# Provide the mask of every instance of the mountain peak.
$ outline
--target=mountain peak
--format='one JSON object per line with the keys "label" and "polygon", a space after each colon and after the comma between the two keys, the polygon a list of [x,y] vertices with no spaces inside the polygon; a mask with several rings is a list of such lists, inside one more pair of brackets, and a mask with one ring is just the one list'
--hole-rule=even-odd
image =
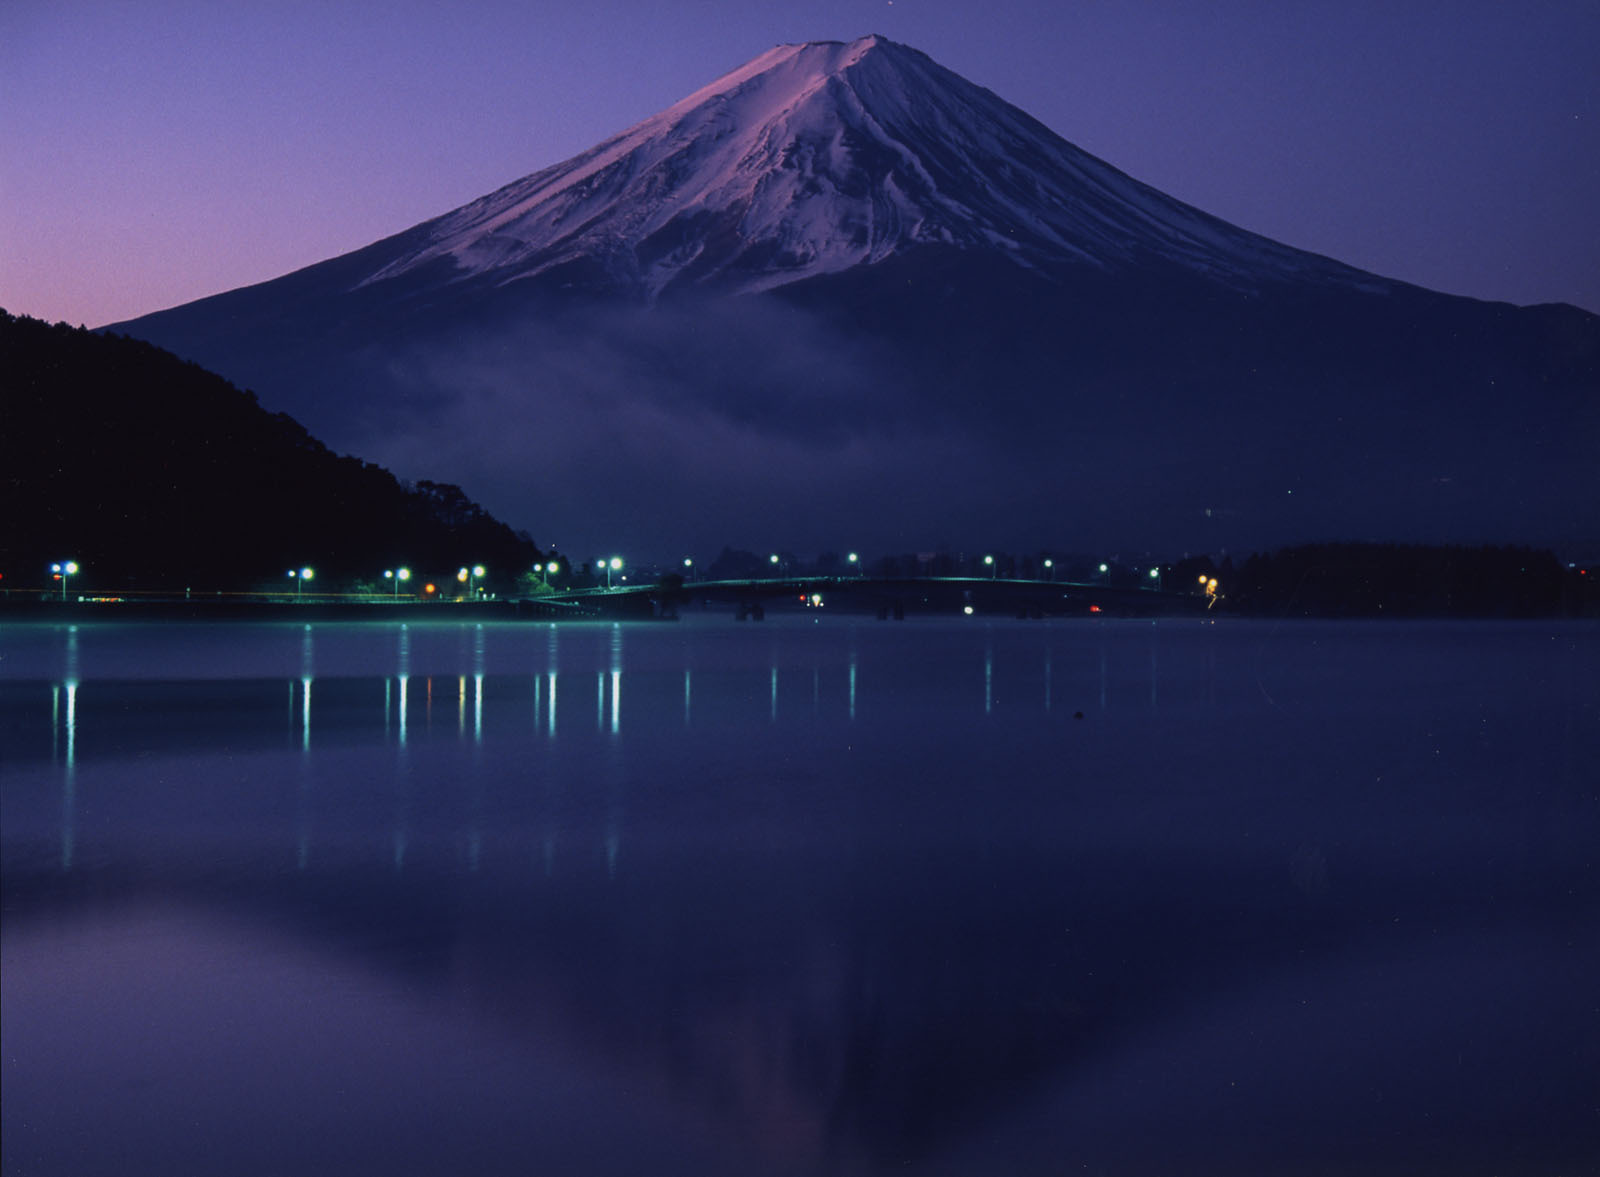
{"label": "mountain peak", "polygon": [[538,510],[559,535],[581,530],[618,549],[655,552],[772,542],[819,549],[842,542],[993,544],[1101,551],[1259,545],[1337,535],[1405,539],[1590,543],[1570,508],[1591,486],[1596,319],[1578,312],[1518,310],[1409,289],[1234,228],[1137,182],[915,50],[875,37],[779,46],[610,140],[407,232],[272,281],[120,325],[249,385],[328,441],[414,478],[445,463],[499,512]]}
{"label": "mountain peak", "polygon": [[570,274],[652,298],[671,288],[711,285],[750,293],[932,247],[988,251],[1035,272],[1179,269],[1237,289],[1254,289],[1264,281],[1308,278],[1378,288],[1383,281],[1235,228],[1149,188],[1083,152],[1022,112],[907,46],[873,33],[855,40],[778,45],[643,122],[567,161],[527,177],[405,234],[403,250],[360,283],[369,286],[444,261],[452,280],[499,285],[536,279],[564,283]]}

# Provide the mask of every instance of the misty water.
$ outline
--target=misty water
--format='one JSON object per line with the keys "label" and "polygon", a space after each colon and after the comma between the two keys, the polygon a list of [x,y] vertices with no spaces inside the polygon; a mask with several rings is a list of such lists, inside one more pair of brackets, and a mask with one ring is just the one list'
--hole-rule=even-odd
{"label": "misty water", "polygon": [[1600,1156],[1599,629],[1584,623],[1381,624],[852,618],[819,611],[743,623],[718,613],[671,623],[7,624],[0,633],[0,817],[3,821],[3,1161],[5,1174],[1135,1174],[1580,1173]]}

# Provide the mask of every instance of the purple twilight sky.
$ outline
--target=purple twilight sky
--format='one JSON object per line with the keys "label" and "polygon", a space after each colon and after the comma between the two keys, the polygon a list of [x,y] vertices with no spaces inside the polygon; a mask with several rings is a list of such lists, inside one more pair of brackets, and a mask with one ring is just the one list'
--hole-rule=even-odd
{"label": "purple twilight sky", "polygon": [[1566,301],[1600,312],[1600,4],[1592,0],[1343,0],[1338,3],[1001,0],[820,0],[787,6],[708,0],[589,0],[585,3],[253,0],[8,0],[0,11],[0,304],[12,312],[97,326],[262,280],[361,246],[561,160],[642,119],[777,43],[880,33],[915,47],[1029,112],[1071,141],[1136,177],[1245,228],[1393,277],[1444,291],[1520,303]]}

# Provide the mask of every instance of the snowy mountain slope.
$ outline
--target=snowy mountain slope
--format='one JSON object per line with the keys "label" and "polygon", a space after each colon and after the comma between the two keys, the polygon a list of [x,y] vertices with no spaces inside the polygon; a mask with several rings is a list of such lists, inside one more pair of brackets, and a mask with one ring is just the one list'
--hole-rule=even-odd
{"label": "snowy mountain slope", "polygon": [[907,47],[871,35],[860,40],[779,46],[618,136],[566,162],[536,173],[412,231],[423,238],[364,279],[377,284],[449,258],[454,276],[510,284],[577,261],[598,262],[617,285],[654,295],[678,282],[751,292],[872,263],[928,243],[995,252],[1043,273],[1070,265],[1109,272],[1153,265],[1180,267],[1247,291],[1266,281],[1306,278],[1375,290],[1387,286],[1381,279],[1239,230],[1139,183],[1074,147],[1022,112]]}
{"label": "snowy mountain slope", "polygon": [[540,534],[671,556],[735,546],[1053,545],[1071,550],[1197,550],[1334,539],[1578,544],[1600,541],[1591,477],[1600,444],[1600,318],[1572,307],[1516,307],[1436,294],[1289,248],[1219,221],[1127,177],[912,49],[875,38],[779,47],[591,151],[387,239],[269,281],[114,326],[218,371],[339,447],[416,478],[443,471],[501,517]]}

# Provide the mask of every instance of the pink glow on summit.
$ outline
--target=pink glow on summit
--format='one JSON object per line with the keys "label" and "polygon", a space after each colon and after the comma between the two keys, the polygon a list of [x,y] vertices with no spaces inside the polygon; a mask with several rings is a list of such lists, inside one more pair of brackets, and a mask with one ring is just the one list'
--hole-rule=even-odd
{"label": "pink glow on summit", "polygon": [[1511,7],[1479,0],[1452,6],[1445,22],[1434,5],[1357,3],[1316,10],[1245,3],[1062,6],[820,2],[794,11],[717,1],[688,8],[615,1],[550,9],[489,2],[442,11],[427,2],[205,6],[194,0],[161,0],[135,6],[65,6],[25,1],[0,7],[0,78],[8,117],[0,121],[0,304],[14,312],[95,325],[266,279],[381,238],[574,155],[668,106],[771,46],[880,32],[986,87],[1128,175],[1248,230],[1388,276],[1450,292],[1519,302],[1566,301],[1600,309],[1600,252],[1591,223],[1600,195],[1600,108],[1592,63],[1600,54],[1600,9],[1560,2]]}

